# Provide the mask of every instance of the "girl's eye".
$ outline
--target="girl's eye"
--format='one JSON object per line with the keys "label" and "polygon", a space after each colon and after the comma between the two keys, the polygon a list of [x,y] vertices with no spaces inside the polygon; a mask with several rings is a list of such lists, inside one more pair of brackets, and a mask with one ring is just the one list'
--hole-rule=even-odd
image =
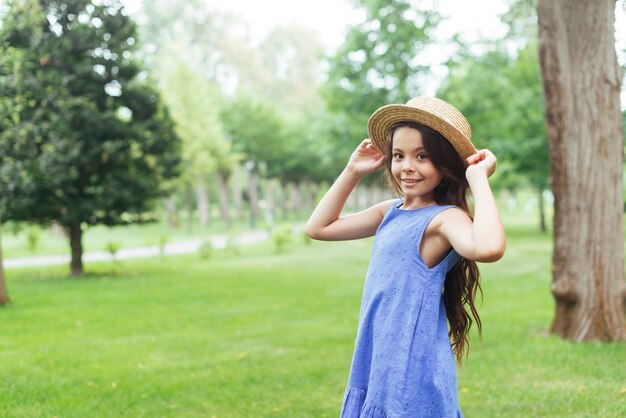
{"label": "girl's eye", "polygon": [[396,153],[394,155],[393,153],[393,158],[397,160],[397,159],[401,159],[402,158],[402,154]]}
{"label": "girl's eye", "polygon": [[421,153],[417,155],[418,159],[423,160],[428,159],[428,155],[424,153]]}

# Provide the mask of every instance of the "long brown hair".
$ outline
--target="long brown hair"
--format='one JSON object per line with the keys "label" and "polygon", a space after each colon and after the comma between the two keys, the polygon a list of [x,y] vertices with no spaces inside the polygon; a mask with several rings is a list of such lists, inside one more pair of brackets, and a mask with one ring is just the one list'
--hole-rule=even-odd
{"label": "long brown hair", "polygon": [[[410,121],[402,121],[393,125],[387,134],[387,142],[388,146],[385,167],[385,174],[390,185],[397,194],[402,196],[401,188],[391,173],[393,135],[398,128],[409,127],[418,130],[422,137],[424,146],[431,161],[440,172],[443,178],[439,185],[434,189],[434,200],[439,205],[454,205],[471,215],[467,197],[469,186],[465,176],[465,167],[464,163],[449,141],[438,132],[424,125]],[[475,304],[475,300],[478,292],[482,295],[482,290],[479,280],[480,275],[476,262],[461,257],[456,265],[447,273],[443,289],[443,297],[448,321],[450,326],[449,335],[453,351],[458,363],[462,362],[463,356],[469,354],[470,342],[468,334],[474,319],[477,325],[479,337],[482,338],[482,325]]]}

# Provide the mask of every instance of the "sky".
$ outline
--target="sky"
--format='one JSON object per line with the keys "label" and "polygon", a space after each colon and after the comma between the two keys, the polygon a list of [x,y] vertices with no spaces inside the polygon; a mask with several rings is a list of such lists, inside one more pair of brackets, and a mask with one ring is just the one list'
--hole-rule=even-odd
{"label": "sky", "polygon": [[[205,0],[208,5],[216,10],[232,12],[243,21],[248,23],[253,41],[260,42],[273,27],[291,23],[301,23],[318,32],[323,45],[329,53],[336,50],[341,44],[349,27],[363,20],[365,16],[353,8],[347,0]],[[465,0],[421,0],[420,4],[434,8],[447,17],[439,26],[437,31],[442,40],[454,33],[462,33],[465,40],[470,41],[482,38],[495,38],[504,35],[507,29],[499,21],[499,15],[507,10],[507,0],[481,0],[478,8],[475,2]],[[616,8],[616,44],[618,51],[622,51],[619,58],[621,64],[626,63],[626,56],[623,52],[626,48],[626,1],[618,1]],[[123,0],[131,14],[138,6],[138,0]],[[439,79],[445,75],[445,68],[434,66],[433,71]],[[626,89],[622,89],[622,108],[626,108]],[[443,57],[433,56],[433,62],[441,61]],[[424,92],[429,95],[435,92]]]}
{"label": "sky", "polygon": [[[235,12],[239,17],[248,22],[251,26],[253,35],[260,38],[274,26],[294,22],[300,22],[319,32],[321,41],[332,50],[336,49],[341,43],[349,26],[361,21],[364,17],[362,13],[354,10],[347,0],[266,0],[262,1],[250,0],[206,0],[208,4],[219,10]],[[421,2],[435,8],[445,15],[449,15],[449,19],[441,24],[440,30],[452,32],[456,29],[471,32],[482,32],[486,35],[490,33],[500,35],[504,30],[496,15],[506,10],[503,0],[481,0],[481,7],[477,8],[473,3],[465,0],[429,0]]]}

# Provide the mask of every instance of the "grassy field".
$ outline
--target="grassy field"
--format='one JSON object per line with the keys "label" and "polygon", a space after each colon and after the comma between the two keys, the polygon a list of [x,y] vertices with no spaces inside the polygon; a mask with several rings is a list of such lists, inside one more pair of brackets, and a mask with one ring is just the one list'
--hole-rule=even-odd
{"label": "grassy field", "polygon": [[[216,251],[208,261],[195,256],[123,262],[114,267],[108,263],[87,265],[89,273],[82,279],[66,278],[66,267],[8,270],[8,284],[13,303],[0,311],[0,417],[338,417],[349,368],[356,329],[362,285],[372,241],[306,244],[298,238],[283,254],[276,254],[270,244],[239,248],[239,255],[231,251]],[[550,240],[534,231],[535,218],[507,217],[509,243],[506,257],[496,264],[482,265],[484,300],[480,309],[485,334],[482,344],[475,336],[469,360],[459,371],[459,393],[465,417],[626,417],[626,344],[573,344],[547,335],[554,307],[550,292]]]}

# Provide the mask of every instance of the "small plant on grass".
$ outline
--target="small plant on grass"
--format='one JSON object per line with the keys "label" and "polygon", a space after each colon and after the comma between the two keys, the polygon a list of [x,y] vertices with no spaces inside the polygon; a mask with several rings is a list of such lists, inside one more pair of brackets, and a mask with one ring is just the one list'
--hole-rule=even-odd
{"label": "small plant on grass", "polygon": [[29,251],[34,252],[36,251],[40,241],[40,231],[38,227],[37,226],[33,226],[28,229],[27,234],[27,244]]}
{"label": "small plant on grass", "polygon": [[207,260],[211,258],[213,251],[213,246],[211,240],[203,240],[199,248],[199,252],[201,260]]}
{"label": "small plant on grass", "polygon": [[288,226],[282,226],[275,231],[272,235],[272,239],[276,252],[279,253],[283,252],[286,246],[292,242],[292,232]]}
{"label": "small plant on grass", "polygon": [[105,246],[107,252],[111,254],[112,259],[114,263],[117,261],[116,257],[117,253],[121,247],[119,243],[115,242],[107,242]]}

